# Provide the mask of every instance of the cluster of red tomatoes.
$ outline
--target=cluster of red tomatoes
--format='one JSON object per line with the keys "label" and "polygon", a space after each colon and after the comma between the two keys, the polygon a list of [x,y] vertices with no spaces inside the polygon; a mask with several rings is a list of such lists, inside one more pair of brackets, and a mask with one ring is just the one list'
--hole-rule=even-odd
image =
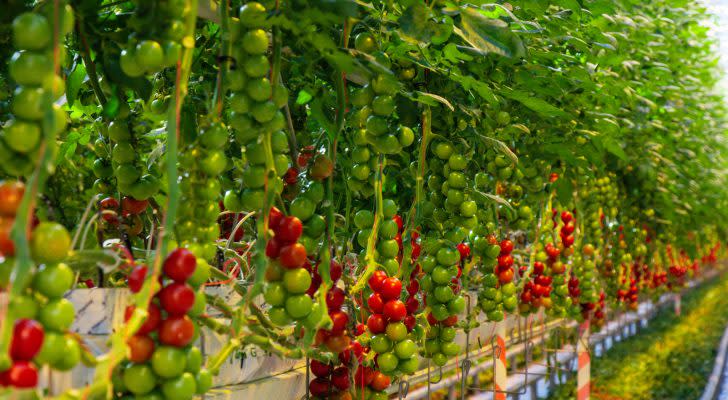
{"label": "cluster of red tomatoes", "polygon": [[[189,399],[208,390],[212,383],[211,375],[206,370],[201,369],[202,357],[200,350],[190,345],[197,335],[197,329],[190,316],[202,315],[205,308],[205,296],[202,290],[195,291],[194,287],[200,287],[208,278],[205,267],[198,268],[197,257],[187,249],[178,248],[170,252],[163,264],[163,276],[159,276],[159,283],[163,285],[147,308],[147,314],[141,326],[133,336],[128,339],[126,360],[120,378],[115,381],[114,390],[119,393],[129,392],[137,396],[147,395],[158,390],[169,398]],[[133,267],[127,278],[128,286],[133,293],[139,292],[148,279],[148,266],[140,264]],[[136,307],[130,304],[125,311],[125,321],[129,321],[136,311]]]}
{"label": "cluster of red tomatoes", "polygon": [[10,232],[15,220],[16,211],[19,206],[25,190],[25,186],[22,182],[16,181],[2,181],[0,184],[0,256],[11,257],[15,254],[14,244],[10,237]]}
{"label": "cluster of red tomatoes", "polygon": [[[352,355],[361,363],[364,352],[362,345],[357,341],[351,341],[347,332],[347,327],[349,323],[349,316],[343,308],[345,297],[345,291],[336,285],[342,274],[342,265],[332,259],[330,269],[331,277],[334,287],[326,293],[326,303],[329,315],[334,325],[328,330],[318,330],[316,338],[316,344],[324,343],[329,350],[338,355],[337,363],[323,363],[317,360],[311,361],[311,371],[317,377],[309,383],[309,389],[312,395],[319,398],[343,400],[352,398],[348,392],[351,386],[349,367]],[[308,291],[311,294],[315,293],[321,283],[321,278],[318,272],[319,264],[313,269],[314,279]]]}
{"label": "cluster of red tomatoes", "polygon": [[591,319],[591,323],[598,329],[604,326],[606,320],[605,307],[605,299],[606,297],[605,292],[602,291],[599,296],[599,300],[595,305]]}
{"label": "cluster of red tomatoes", "polygon": [[[561,214],[561,220],[563,224],[561,228],[559,233],[563,247],[567,248],[571,247],[574,243],[575,239],[573,234],[575,230],[575,223],[574,216],[568,211],[563,211]],[[554,210],[554,215],[558,211]]]}
{"label": "cluster of red tomatoes", "polygon": [[[552,289],[552,277],[544,274],[545,266],[543,262],[535,261],[533,265],[533,269],[528,280],[524,285],[523,291],[520,297],[521,304],[520,309],[523,312],[534,311],[542,306],[549,308],[551,304],[550,296]],[[520,269],[521,275],[525,274],[528,267],[523,265]]]}

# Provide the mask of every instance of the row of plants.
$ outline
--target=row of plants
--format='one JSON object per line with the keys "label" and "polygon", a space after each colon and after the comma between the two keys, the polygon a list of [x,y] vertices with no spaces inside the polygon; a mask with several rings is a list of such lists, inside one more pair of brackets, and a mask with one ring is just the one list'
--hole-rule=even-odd
{"label": "row of plants", "polygon": [[[722,135],[727,127],[723,99],[713,91],[718,76],[701,6],[679,0],[616,3],[604,1],[478,3],[454,1],[355,2],[351,0],[221,1],[214,11],[198,0],[10,0],[0,21],[2,67],[0,154],[0,282],[10,301],[0,329],[0,386],[37,393],[39,367],[68,372],[81,362],[96,370],[89,384],[57,395],[61,398],[192,398],[208,391],[228,357],[252,346],[283,358],[312,358],[310,392],[315,398],[387,398],[389,386],[428,364],[442,366],[463,351],[454,339],[485,322],[544,311],[548,316],[603,324],[608,311],[635,309],[639,302],[682,287],[692,275],[724,255],[726,199]],[[71,329],[75,312],[67,291],[93,287],[127,288],[132,295],[122,325],[109,335],[107,353],[95,355]],[[202,328],[226,337],[220,352],[203,357],[196,344]],[[237,294],[233,301],[209,287],[224,286]]]}
{"label": "row of plants", "polygon": [[[678,317],[670,308],[664,308],[649,323],[648,327],[635,336],[614,344],[602,357],[593,357],[591,363],[592,395],[599,398],[642,399],[675,399],[698,398],[702,395],[714,365],[714,360],[728,320],[728,302],[721,294],[726,288],[725,281],[716,280],[702,286],[682,297],[682,314]],[[570,399],[575,397],[575,380],[569,380],[547,398],[552,399]]]}

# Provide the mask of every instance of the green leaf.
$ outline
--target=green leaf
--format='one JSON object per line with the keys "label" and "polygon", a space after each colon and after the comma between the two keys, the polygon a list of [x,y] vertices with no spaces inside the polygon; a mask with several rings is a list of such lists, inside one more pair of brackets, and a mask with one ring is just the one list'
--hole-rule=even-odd
{"label": "green leaf", "polygon": [[461,28],[456,28],[454,32],[460,36],[473,47],[484,54],[493,53],[508,57],[520,58],[525,56],[525,48],[520,38],[510,30],[509,24],[499,19],[489,18],[482,14],[479,10],[469,6],[463,7],[460,15],[461,19]]}
{"label": "green leaf", "polygon": [[68,76],[66,82],[66,97],[68,104],[72,106],[74,104],[81,86],[86,78],[87,74],[85,66],[81,62],[77,62],[72,72]]}
{"label": "green leaf", "polygon": [[530,95],[528,93],[516,90],[507,89],[499,93],[505,97],[506,97],[519,102],[533,111],[544,117],[572,118],[569,114],[562,110],[550,104],[544,100]]}
{"label": "green leaf", "polygon": [[430,93],[423,92],[419,91],[415,91],[416,96],[413,97],[412,100],[425,104],[432,106],[437,106],[438,104],[442,104],[446,106],[450,111],[454,111],[454,107],[452,105],[448,100],[441,96]]}
{"label": "green leaf", "polygon": [[297,105],[302,105],[306,104],[311,100],[313,99],[313,96],[305,90],[303,89],[301,90],[300,90],[297,97],[296,102]]}
{"label": "green leaf", "polygon": [[570,179],[565,177],[561,177],[553,183],[553,185],[559,200],[563,204],[568,204],[573,198],[574,186]]}
{"label": "green leaf", "polygon": [[433,35],[433,24],[430,20],[432,13],[428,7],[421,3],[418,2],[406,8],[399,19],[400,30],[404,37],[417,42],[428,42]]}

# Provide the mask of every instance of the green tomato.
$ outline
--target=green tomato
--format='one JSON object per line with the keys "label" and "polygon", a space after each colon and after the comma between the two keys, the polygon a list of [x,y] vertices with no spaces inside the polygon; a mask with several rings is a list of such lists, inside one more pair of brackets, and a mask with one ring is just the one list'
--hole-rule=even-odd
{"label": "green tomato", "polygon": [[379,242],[378,249],[380,256],[389,259],[393,259],[398,255],[399,251],[399,246],[396,240],[391,239],[389,240],[382,240]]}
{"label": "green tomato", "polygon": [[204,258],[199,258],[198,256],[197,260],[196,267],[192,276],[188,279],[187,284],[195,288],[197,288],[207,282],[210,276],[210,266]]}
{"label": "green tomato", "polygon": [[419,365],[420,363],[418,357],[414,356],[406,359],[400,359],[398,363],[398,370],[404,374],[412,374],[418,370],[419,370]]}
{"label": "green tomato", "polygon": [[41,133],[40,124],[14,119],[12,119],[5,125],[4,130],[0,131],[0,136],[4,140],[6,145],[12,150],[19,153],[27,153],[36,148],[40,142]]}
{"label": "green tomato", "polygon": [[286,308],[282,307],[273,307],[269,310],[268,315],[272,323],[277,326],[281,327],[289,325],[292,321],[291,317],[287,314]]}
{"label": "green tomato", "polygon": [[437,304],[436,305],[432,305],[431,310],[431,312],[434,318],[438,321],[442,321],[448,318],[450,314],[445,304]]}
{"label": "green tomato", "polygon": [[26,12],[16,17],[12,23],[12,36],[15,47],[20,49],[35,50],[39,50],[43,49],[50,44],[52,36],[52,31],[50,23],[42,14],[34,12]]}
{"label": "green tomato", "polygon": [[370,341],[370,346],[373,351],[379,354],[385,353],[391,350],[392,346],[391,340],[385,335],[373,335]]}
{"label": "green tomato", "polygon": [[76,276],[69,266],[63,263],[57,264],[42,264],[34,277],[33,286],[35,290],[39,292],[44,296],[50,299],[54,299],[62,297],[64,293],[70,290]]}
{"label": "green tomato", "polygon": [[437,353],[433,355],[432,359],[433,363],[437,366],[443,366],[447,363],[448,359],[448,357],[442,353]]}
{"label": "green tomato", "polygon": [[450,357],[454,356],[458,354],[460,350],[460,348],[458,344],[452,341],[449,342],[441,343],[441,352],[446,356]]}
{"label": "green tomato", "polygon": [[152,73],[156,72],[162,69],[164,65],[164,52],[160,44],[153,40],[145,40],[137,44],[134,56],[138,65],[147,72]]}
{"label": "green tomato", "polygon": [[61,334],[49,331],[44,333],[43,343],[40,352],[35,356],[34,360],[38,365],[47,364],[56,364],[64,357],[65,341],[65,337]]}
{"label": "green tomato", "polygon": [[293,294],[301,294],[306,292],[310,286],[312,281],[310,273],[304,268],[287,269],[283,276],[283,283],[287,291]]}
{"label": "green tomato", "polygon": [[212,374],[206,369],[201,369],[197,374],[196,379],[196,383],[197,389],[196,394],[200,395],[205,393],[212,387],[213,381]]}
{"label": "green tomato", "polygon": [[393,342],[398,342],[404,340],[407,336],[407,329],[403,322],[390,322],[386,327],[386,334],[389,339]]}
{"label": "green tomato", "polygon": [[440,343],[438,339],[429,339],[425,341],[425,347],[424,347],[426,355],[430,356],[439,352],[440,352]]}
{"label": "green tomato", "polygon": [[444,342],[450,342],[454,340],[456,336],[456,329],[453,327],[442,327],[439,333],[439,339],[441,343]]}
{"label": "green tomato", "polygon": [[322,215],[315,214],[304,224],[304,234],[310,237],[314,238],[318,238],[324,233],[326,226],[325,218]]}
{"label": "green tomato", "polygon": [[123,383],[129,391],[136,395],[143,395],[152,391],[156,385],[157,377],[149,366],[145,365],[138,365],[132,364],[123,371]]}
{"label": "green tomato", "polygon": [[355,214],[354,219],[355,224],[359,229],[363,229],[372,227],[374,220],[374,216],[372,212],[367,210],[360,210]]}
{"label": "green tomato", "polygon": [[197,391],[197,383],[194,375],[188,372],[186,372],[176,378],[168,380],[162,383],[162,392],[167,399],[184,400],[191,400],[195,395]]}
{"label": "green tomato", "polygon": [[451,266],[457,264],[460,260],[460,256],[458,251],[451,248],[443,247],[438,250],[436,254],[437,261],[441,265],[447,266]]}
{"label": "green tomato", "polygon": [[63,298],[49,301],[45,306],[41,308],[39,315],[39,321],[43,324],[45,329],[50,331],[63,332],[67,331],[70,327],[72,325],[75,313],[74,308],[72,303],[66,299]]}
{"label": "green tomato", "polygon": [[446,303],[453,299],[454,295],[453,291],[450,287],[446,285],[436,286],[433,291],[434,297],[438,302],[442,303]]}
{"label": "green tomato", "polygon": [[[35,319],[38,314],[38,303],[32,298],[28,296],[23,295],[11,297],[8,308],[8,312],[16,319],[26,318],[29,319]],[[0,266],[0,268],[9,269],[4,266]]]}
{"label": "green tomato", "polygon": [[417,345],[410,339],[405,339],[396,344],[394,348],[395,353],[400,360],[404,359],[408,359],[412,357],[417,351]]}
{"label": "green tomato", "polygon": [[287,294],[286,288],[284,287],[283,283],[279,282],[270,282],[266,287],[264,294],[264,298],[266,302],[272,306],[284,306]]}
{"label": "green tomato", "polygon": [[160,346],[153,352],[151,359],[151,365],[155,374],[163,378],[174,378],[180,376],[185,371],[187,359],[185,352],[181,349],[169,346]]}
{"label": "green tomato", "polygon": [[435,284],[442,285],[449,284],[451,279],[452,279],[448,270],[448,269],[438,265],[432,270],[431,277],[433,283]]}
{"label": "green tomato", "polygon": [[285,307],[286,311],[291,318],[298,320],[305,318],[312,310],[313,302],[310,297],[305,294],[299,294],[301,295],[289,296],[286,300]]}
{"label": "green tomato", "polygon": [[290,207],[290,211],[291,215],[297,217],[302,221],[307,221],[313,214],[315,210],[315,205],[312,200],[306,197],[299,196],[291,202]]}
{"label": "green tomato", "polygon": [[465,309],[466,305],[466,303],[465,299],[461,296],[457,296],[448,302],[447,307],[450,314],[455,315],[462,313]]}
{"label": "green tomato", "polygon": [[381,372],[385,374],[392,372],[396,370],[398,365],[398,358],[393,352],[381,353],[377,358],[377,362]]}
{"label": "green tomato", "polygon": [[61,351],[63,356],[57,359],[52,363],[50,363],[53,369],[64,371],[69,371],[77,365],[81,359],[81,349],[79,344],[75,338],[69,336],[64,338],[62,349]]}

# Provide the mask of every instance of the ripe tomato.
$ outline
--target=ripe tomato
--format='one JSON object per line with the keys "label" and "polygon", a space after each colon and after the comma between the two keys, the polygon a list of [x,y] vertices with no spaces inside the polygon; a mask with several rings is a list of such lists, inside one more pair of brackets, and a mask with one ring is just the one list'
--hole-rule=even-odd
{"label": "ripe tomato", "polygon": [[345,330],[349,320],[348,316],[345,312],[341,311],[334,311],[329,314],[333,322],[333,325],[330,331],[333,334],[340,334]]}
{"label": "ripe tomato", "polygon": [[399,300],[391,300],[384,304],[384,314],[389,321],[400,321],[404,319],[407,314],[406,308],[403,302]]}
{"label": "ripe tomato", "polygon": [[305,248],[302,244],[298,243],[294,243],[283,247],[280,252],[280,256],[279,260],[281,265],[286,268],[292,269],[301,267],[305,263],[307,254]]}
{"label": "ripe tomato", "polygon": [[412,315],[407,315],[404,319],[403,323],[407,329],[408,333],[412,331],[416,324],[416,318]]}
{"label": "ripe tomato", "polygon": [[347,348],[348,348],[350,344],[350,340],[349,336],[344,334],[334,335],[327,338],[325,342],[326,347],[332,352],[336,354],[343,352]]}
{"label": "ripe tomato", "polygon": [[412,314],[416,313],[416,312],[419,307],[419,301],[414,297],[409,297],[405,303],[407,312],[408,314]]}
{"label": "ripe tomato", "polygon": [[349,370],[346,366],[342,366],[334,370],[331,379],[332,384],[337,388],[342,391],[348,390],[350,386]]}
{"label": "ripe tomato", "polygon": [[[137,334],[142,335],[150,333],[155,330],[156,330],[159,325],[161,318],[161,312],[158,306],[154,304],[150,304],[147,310],[148,314],[144,322],[137,332]],[[125,308],[124,322],[128,321],[131,317],[135,309],[135,306],[130,305]]]}
{"label": "ripe tomato", "polygon": [[6,218],[0,217],[0,255],[7,257],[11,257],[15,255],[15,250],[14,243],[10,237],[10,232],[12,228],[14,221],[12,218]]}
{"label": "ripe tomato", "polygon": [[127,359],[135,363],[141,364],[149,360],[154,351],[155,347],[154,341],[149,336],[141,335],[134,335],[127,342]]}
{"label": "ripe tomato", "polygon": [[379,292],[382,286],[385,279],[387,279],[387,273],[381,270],[376,270],[369,279],[368,283],[371,289],[376,292]]}
{"label": "ripe tomato", "polygon": [[369,330],[372,334],[376,334],[383,333],[386,328],[386,324],[384,316],[381,314],[373,314],[368,317],[367,322],[367,326]]}
{"label": "ripe tomato", "polygon": [[281,245],[279,240],[275,237],[271,237],[267,242],[265,252],[266,256],[272,259],[278,258],[280,254]]}
{"label": "ripe tomato", "polygon": [[339,310],[342,306],[344,302],[345,298],[344,291],[337,287],[335,287],[328,291],[326,298],[326,302],[328,310]]}
{"label": "ripe tomato", "polygon": [[505,239],[500,242],[500,255],[504,255],[509,254],[513,251],[514,246],[513,242],[507,239]]}
{"label": "ripe tomato", "polygon": [[309,389],[312,395],[316,397],[321,397],[321,398],[325,397],[329,393],[330,393],[332,388],[331,383],[329,379],[321,377],[317,377],[309,383]]}
{"label": "ripe tomato", "polygon": [[147,265],[136,265],[132,270],[127,279],[127,283],[129,288],[132,293],[138,293],[141,289],[144,283],[148,270]]}
{"label": "ripe tomato", "polygon": [[163,270],[166,276],[177,282],[184,282],[193,275],[197,265],[197,260],[194,254],[190,250],[183,248],[177,248],[168,254],[163,266]]}
{"label": "ripe tomato", "polygon": [[367,302],[370,311],[374,313],[382,313],[384,309],[384,301],[379,293],[374,292],[368,297]]}
{"label": "ripe tomato", "polygon": [[573,215],[568,211],[563,211],[560,216],[563,223],[566,224],[571,221],[573,220]]}
{"label": "ripe tomato", "polygon": [[393,277],[385,279],[382,283],[381,287],[378,291],[382,296],[385,300],[389,300],[399,298],[401,293],[402,285],[401,281],[397,278]]}
{"label": "ripe tomato", "polygon": [[125,196],[122,200],[122,212],[134,215],[140,214],[145,211],[148,206],[148,200],[138,200],[134,198],[129,196]]}
{"label": "ripe tomato", "polygon": [[459,243],[456,247],[460,255],[461,260],[465,259],[470,256],[471,251],[469,246],[465,243]]}
{"label": "ripe tomato", "polygon": [[167,313],[171,315],[177,316],[186,314],[193,306],[195,298],[195,294],[191,287],[183,283],[174,282],[169,284],[160,291],[158,295],[160,300],[160,304]]}
{"label": "ripe tomato", "polygon": [[7,379],[8,385],[18,388],[32,388],[36,386],[38,381],[38,373],[36,368],[30,361],[16,361],[9,370],[5,372]]}
{"label": "ripe tomato", "polygon": [[20,204],[25,188],[24,183],[17,181],[0,181],[0,215],[11,217],[15,215],[16,211]]}
{"label": "ripe tomato", "polygon": [[330,277],[333,282],[334,282],[338,281],[341,277],[343,272],[342,265],[338,262],[337,261],[332,259],[330,265]]}
{"label": "ripe tomato", "polygon": [[457,323],[458,319],[457,315],[452,315],[442,321],[441,322],[442,325],[447,327],[451,327],[455,325]]}
{"label": "ripe tomato", "polygon": [[329,364],[325,364],[320,361],[313,359],[310,364],[311,372],[317,377],[327,377],[331,372],[331,367]]}
{"label": "ripe tomato", "polygon": [[37,321],[29,319],[21,319],[16,322],[14,327],[10,350],[10,354],[13,360],[30,361],[40,350],[42,346],[44,337],[44,332],[43,328]]}
{"label": "ripe tomato", "polygon": [[371,388],[377,391],[383,391],[387,389],[390,385],[391,381],[390,377],[378,371],[375,371],[372,378],[371,383],[369,384]]}
{"label": "ripe tomato", "polygon": [[183,347],[189,344],[193,339],[195,330],[194,325],[190,318],[185,315],[181,316],[177,316],[169,317],[161,322],[159,329],[159,339],[161,343],[172,346],[179,347]]}
{"label": "ripe tomato", "polygon": [[361,388],[366,385],[370,385],[378,372],[369,367],[360,364],[355,372],[354,377],[355,383],[357,387]]}
{"label": "ripe tomato", "polygon": [[300,237],[303,231],[303,225],[300,219],[294,216],[288,216],[282,218],[279,223],[275,228],[274,231],[278,240],[284,243],[292,243],[297,241]]}
{"label": "ripe tomato", "polygon": [[513,268],[508,268],[498,273],[498,279],[501,285],[508,283],[510,283],[513,279],[514,275],[514,271]]}
{"label": "ripe tomato", "polygon": [[281,221],[284,217],[283,213],[276,207],[271,207],[269,211],[268,221],[269,227],[270,227],[275,230],[279,225]]}

